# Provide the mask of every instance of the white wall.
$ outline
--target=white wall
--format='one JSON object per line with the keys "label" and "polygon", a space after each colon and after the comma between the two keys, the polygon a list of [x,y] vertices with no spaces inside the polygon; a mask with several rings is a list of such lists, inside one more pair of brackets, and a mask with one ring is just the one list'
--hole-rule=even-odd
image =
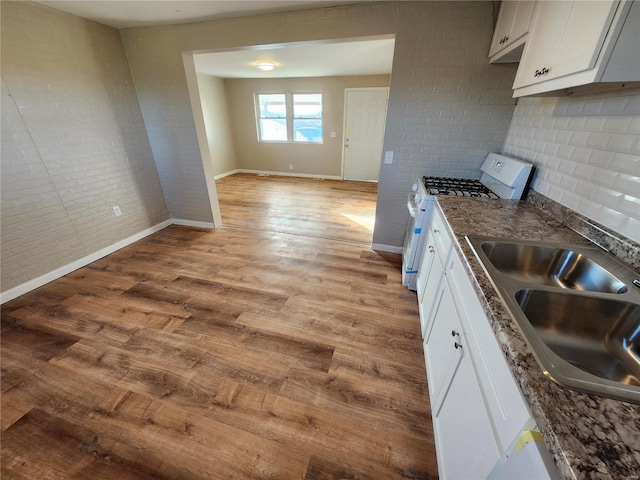
{"label": "white wall", "polygon": [[[1,12],[2,109],[1,196],[2,234],[1,279],[3,292],[48,273],[130,237],[169,218],[124,50],[118,30],[33,3],[3,1]],[[123,214],[116,219],[112,210],[113,205],[119,205]]]}
{"label": "white wall", "polygon": [[231,50],[247,46],[330,39],[342,39],[375,35],[395,35],[395,48],[384,149],[395,151],[394,164],[381,167],[374,244],[401,246],[408,215],[405,205],[407,192],[419,176],[425,174],[477,177],[480,164],[488,152],[502,147],[514,107],[510,92],[516,67],[512,65],[488,65],[487,56],[493,28],[491,2],[430,2],[369,2],[349,6],[239,18],[183,25],[134,28],[121,31],[168,204],[173,216],[198,221],[211,221],[209,203],[187,89],[181,53],[211,50]]}
{"label": "white wall", "polygon": [[539,170],[533,186],[535,190],[571,209],[635,241],[640,243],[640,90],[628,92],[613,92],[587,96],[526,98],[519,99],[504,146],[505,152],[534,162]]}
{"label": "white wall", "polygon": [[238,169],[231,126],[224,79],[198,73],[197,80],[203,112],[203,116],[214,175],[219,175]]}

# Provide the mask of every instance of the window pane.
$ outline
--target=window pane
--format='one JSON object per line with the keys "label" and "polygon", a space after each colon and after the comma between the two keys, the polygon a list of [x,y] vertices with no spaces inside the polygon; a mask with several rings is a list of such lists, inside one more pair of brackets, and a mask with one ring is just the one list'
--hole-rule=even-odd
{"label": "window pane", "polygon": [[302,120],[298,119],[294,119],[294,141],[299,142],[307,142],[322,143],[322,119],[314,120],[306,119]]}
{"label": "window pane", "polygon": [[259,119],[260,131],[260,139],[264,141],[287,141],[287,130],[286,119]]}
{"label": "window pane", "polygon": [[322,118],[322,94],[293,94],[293,102],[294,118]]}
{"label": "window pane", "polygon": [[258,94],[259,110],[259,116],[262,118],[286,118],[286,103],[284,94]]}

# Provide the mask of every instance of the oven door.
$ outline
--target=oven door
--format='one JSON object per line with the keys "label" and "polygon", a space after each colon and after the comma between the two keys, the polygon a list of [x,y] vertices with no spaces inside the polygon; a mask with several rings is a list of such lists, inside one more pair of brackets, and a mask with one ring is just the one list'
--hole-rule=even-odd
{"label": "oven door", "polygon": [[[425,220],[428,220],[430,208],[432,202],[424,202],[424,197],[410,193],[407,206],[410,215],[406,229],[403,247],[402,278],[402,284],[411,290],[416,290],[417,270],[425,238],[427,232],[422,230],[426,227]],[[416,199],[421,200],[416,204]]]}

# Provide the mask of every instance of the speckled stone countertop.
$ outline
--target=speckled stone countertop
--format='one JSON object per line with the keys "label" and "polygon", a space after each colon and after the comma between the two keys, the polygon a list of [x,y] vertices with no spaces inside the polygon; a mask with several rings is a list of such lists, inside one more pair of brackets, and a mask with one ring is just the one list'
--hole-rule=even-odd
{"label": "speckled stone countertop", "polygon": [[529,203],[503,200],[475,199],[436,196],[456,238],[455,246],[468,261],[469,274],[479,295],[502,350],[532,415],[542,433],[562,478],[571,479],[640,479],[640,405],[633,404],[575,391],[557,385],[544,376],[529,347],[465,239],[465,235],[479,235],[534,240],[563,242],[569,244],[590,244],[587,240]]}

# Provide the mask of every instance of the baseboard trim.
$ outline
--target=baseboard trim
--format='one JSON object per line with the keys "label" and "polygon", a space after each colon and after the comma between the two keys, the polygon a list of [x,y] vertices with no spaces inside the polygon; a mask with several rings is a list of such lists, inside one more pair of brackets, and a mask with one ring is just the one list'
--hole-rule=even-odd
{"label": "baseboard trim", "polygon": [[239,170],[235,169],[221,174],[219,174],[214,176],[214,180],[218,180],[225,177],[232,175],[239,172]]}
{"label": "baseboard trim", "polygon": [[162,222],[106,247],[47,273],[10,289],[0,293],[0,305],[5,303],[46,284],[89,264],[114,252],[148,236],[172,224],[172,220],[169,219]]}
{"label": "baseboard trim", "polygon": [[341,176],[320,175],[314,174],[295,173],[287,172],[265,171],[258,170],[238,169],[235,173],[244,173],[262,175],[268,175],[279,176],[292,177],[315,178],[321,179],[336,180],[342,180]]}
{"label": "baseboard trim", "polygon": [[372,244],[371,248],[376,251],[381,251],[391,253],[402,254],[403,252],[403,247],[389,245],[381,244],[373,243],[375,244]]}
{"label": "baseboard trim", "polygon": [[213,222],[208,222],[194,221],[182,219],[176,219],[172,219],[172,223],[176,225],[193,227],[209,229],[215,229]]}

